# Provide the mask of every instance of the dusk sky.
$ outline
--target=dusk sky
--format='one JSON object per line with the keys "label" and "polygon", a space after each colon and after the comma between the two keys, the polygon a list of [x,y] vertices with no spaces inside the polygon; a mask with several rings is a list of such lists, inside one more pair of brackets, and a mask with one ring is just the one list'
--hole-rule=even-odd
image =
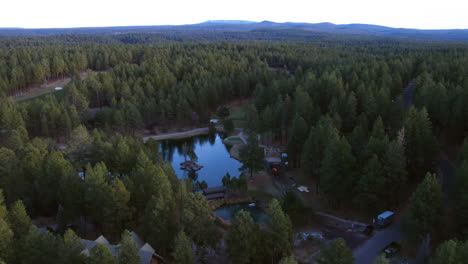
{"label": "dusk sky", "polygon": [[310,1],[298,0],[281,1],[271,0],[235,0],[230,1],[214,0],[132,0],[128,1],[114,0],[1,0],[0,9],[0,27],[11,27],[44,28],[121,26],[140,25],[174,25],[199,23],[208,20],[242,20],[259,21],[268,20],[278,22],[331,22],[337,24],[360,23],[409,28],[432,29],[468,28],[468,0],[394,0],[390,1],[368,0],[350,0],[344,1],[332,0]]}

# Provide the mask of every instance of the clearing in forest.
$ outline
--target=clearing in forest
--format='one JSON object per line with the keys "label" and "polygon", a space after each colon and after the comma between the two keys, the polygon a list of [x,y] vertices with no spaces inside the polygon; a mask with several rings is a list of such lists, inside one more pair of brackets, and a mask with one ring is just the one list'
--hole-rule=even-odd
{"label": "clearing in forest", "polygon": [[[71,78],[70,77],[66,77],[61,79],[55,80],[49,83],[33,86],[26,90],[18,93],[14,95],[10,96],[10,98],[17,102],[23,101],[54,92],[56,87],[63,87],[68,84],[71,80]],[[80,76],[82,79],[87,77],[88,73],[89,72],[80,72]]]}

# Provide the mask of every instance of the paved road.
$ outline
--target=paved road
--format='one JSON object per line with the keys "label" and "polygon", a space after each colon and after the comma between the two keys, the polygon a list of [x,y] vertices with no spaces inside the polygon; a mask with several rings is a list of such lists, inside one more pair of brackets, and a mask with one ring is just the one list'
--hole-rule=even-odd
{"label": "paved road", "polygon": [[[383,230],[376,232],[372,238],[367,241],[362,246],[354,249],[355,264],[372,264],[375,259],[381,254],[381,249],[391,242],[394,241],[399,242],[403,240],[404,235],[401,231],[401,227],[406,215],[402,214],[393,225]],[[439,164],[438,173],[444,195],[444,206],[447,206],[450,193],[452,186],[452,181],[454,173],[454,166],[444,152],[439,159]],[[404,90],[403,95],[405,109],[407,109],[411,106],[415,89],[416,80],[414,78]],[[424,255],[427,253],[422,249],[420,249],[417,254],[416,258],[408,262],[411,264],[424,264]]]}
{"label": "paved road", "polygon": [[387,245],[393,241],[398,242],[402,241],[404,237],[402,231],[401,233],[402,217],[399,221],[385,229],[376,231],[372,238],[366,241],[362,246],[355,249],[354,251],[355,263],[358,264],[373,264],[373,261],[381,254],[381,250]]}
{"label": "paved road", "polygon": [[[401,226],[404,220],[405,216],[404,213],[393,225],[381,231],[377,231],[373,237],[367,241],[360,247],[354,250],[355,264],[372,264],[374,259],[381,253],[381,249],[391,242],[394,241],[399,242],[403,240],[404,236],[401,230]],[[444,197],[444,206],[447,206],[452,184],[451,185],[454,173],[454,166],[444,153],[440,156],[438,172],[442,186]],[[416,258],[410,261],[411,264],[423,264],[426,253],[423,249],[420,249],[417,254]]]}

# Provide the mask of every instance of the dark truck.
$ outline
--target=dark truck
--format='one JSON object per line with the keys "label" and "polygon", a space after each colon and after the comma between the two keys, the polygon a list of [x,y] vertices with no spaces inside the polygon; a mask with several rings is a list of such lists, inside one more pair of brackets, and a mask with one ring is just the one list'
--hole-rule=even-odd
{"label": "dark truck", "polygon": [[376,219],[374,219],[374,223],[377,228],[383,228],[389,225],[393,222],[394,218],[394,213],[390,211],[386,211],[378,215]]}
{"label": "dark truck", "polygon": [[398,243],[394,242],[389,243],[386,247],[382,249],[382,253],[384,254],[386,258],[390,258],[394,256],[400,251],[401,247]]}

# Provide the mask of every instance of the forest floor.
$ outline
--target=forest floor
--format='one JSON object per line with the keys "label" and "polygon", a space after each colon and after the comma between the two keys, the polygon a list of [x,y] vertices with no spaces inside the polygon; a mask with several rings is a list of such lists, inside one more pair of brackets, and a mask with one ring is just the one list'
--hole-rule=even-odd
{"label": "forest floor", "polygon": [[[18,102],[30,99],[47,94],[54,92],[56,87],[62,87],[69,83],[71,81],[71,77],[66,77],[64,78],[54,79],[49,81],[44,84],[32,86],[25,90],[15,94],[15,95],[10,96],[11,99]],[[87,77],[88,73],[88,72],[85,71],[80,73],[80,76],[82,79]]]}
{"label": "forest floor", "polygon": [[258,191],[267,193],[273,196],[274,197],[280,198],[282,194],[280,189],[276,186],[274,185],[274,181],[272,180],[272,176],[264,170],[263,170],[255,173],[254,172],[253,178],[248,180],[248,190],[251,191]]}

